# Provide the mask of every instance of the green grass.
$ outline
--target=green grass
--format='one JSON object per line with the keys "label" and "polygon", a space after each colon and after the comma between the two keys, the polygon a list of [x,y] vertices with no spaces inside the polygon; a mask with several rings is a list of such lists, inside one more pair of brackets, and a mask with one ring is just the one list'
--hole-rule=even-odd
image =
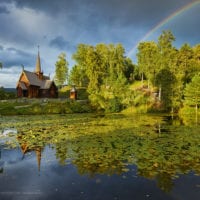
{"label": "green grass", "polygon": [[145,80],[144,80],[142,85],[142,81],[135,81],[130,85],[130,89],[133,90],[140,88],[143,86],[147,86],[148,84],[149,83]]}
{"label": "green grass", "polygon": [[3,102],[0,103],[0,115],[30,115],[51,114],[59,114],[80,113],[84,113],[93,112],[92,108],[88,102],[86,101],[74,101],[68,100],[50,99],[46,101],[42,101],[41,99],[37,99],[31,100],[33,99],[27,99],[26,102],[9,101]]}

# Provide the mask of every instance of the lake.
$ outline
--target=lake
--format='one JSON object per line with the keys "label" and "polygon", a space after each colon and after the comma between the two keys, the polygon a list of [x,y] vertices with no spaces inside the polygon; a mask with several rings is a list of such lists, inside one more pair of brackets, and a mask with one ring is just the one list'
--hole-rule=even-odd
{"label": "lake", "polygon": [[176,200],[200,200],[200,126],[196,124],[185,123],[183,120],[175,119],[172,120],[170,116],[153,115],[93,114],[69,114],[67,115],[14,116],[0,116],[0,199],[29,200],[45,199],[90,200],[130,200],[134,199],[139,200],[147,199]]}

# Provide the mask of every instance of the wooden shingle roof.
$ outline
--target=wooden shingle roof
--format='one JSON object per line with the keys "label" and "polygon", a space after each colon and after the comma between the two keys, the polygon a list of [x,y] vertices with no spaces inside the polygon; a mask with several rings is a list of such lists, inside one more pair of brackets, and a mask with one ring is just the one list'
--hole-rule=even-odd
{"label": "wooden shingle roof", "polygon": [[30,84],[31,85],[40,86],[41,85],[41,81],[38,77],[36,73],[35,75],[35,73],[24,70],[23,72],[27,78]]}
{"label": "wooden shingle roof", "polygon": [[27,88],[24,82],[19,81],[18,84],[18,86],[22,88],[22,90],[27,90]]}
{"label": "wooden shingle roof", "polygon": [[[26,77],[29,83],[29,85],[36,86],[40,87],[40,89],[48,89],[50,88],[52,83],[53,83],[48,76],[44,76],[44,78],[42,80],[38,78],[38,75],[36,73],[25,70],[23,70],[22,75],[23,73]],[[26,84],[25,86],[24,82],[19,80],[18,84],[23,90],[27,89]]]}
{"label": "wooden shingle roof", "polygon": [[40,87],[42,88],[40,89],[49,89],[50,88],[53,81],[49,80],[43,80]]}

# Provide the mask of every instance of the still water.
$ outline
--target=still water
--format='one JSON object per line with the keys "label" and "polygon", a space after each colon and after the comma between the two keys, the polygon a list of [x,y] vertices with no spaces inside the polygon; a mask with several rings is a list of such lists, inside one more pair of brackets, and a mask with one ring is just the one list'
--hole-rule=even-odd
{"label": "still water", "polygon": [[149,199],[176,200],[200,199],[200,130],[198,125],[184,124],[184,122],[179,120],[173,120],[164,116],[152,115],[104,115],[78,114],[71,115],[32,116],[4,117],[0,117],[0,199],[12,199],[16,200],[39,199],[58,199],[115,200]]}

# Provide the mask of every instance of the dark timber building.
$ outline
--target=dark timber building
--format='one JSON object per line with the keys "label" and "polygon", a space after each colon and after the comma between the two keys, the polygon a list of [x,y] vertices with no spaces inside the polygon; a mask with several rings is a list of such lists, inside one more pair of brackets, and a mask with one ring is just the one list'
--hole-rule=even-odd
{"label": "dark timber building", "polygon": [[18,82],[17,83],[17,88],[16,86],[17,92],[17,96],[19,97],[38,98],[57,98],[58,96],[58,90],[54,82],[55,81],[50,80],[50,77],[48,76],[43,75],[43,73],[41,70],[40,58],[39,51],[38,52],[38,53],[35,70],[34,72],[30,72],[23,69]]}

